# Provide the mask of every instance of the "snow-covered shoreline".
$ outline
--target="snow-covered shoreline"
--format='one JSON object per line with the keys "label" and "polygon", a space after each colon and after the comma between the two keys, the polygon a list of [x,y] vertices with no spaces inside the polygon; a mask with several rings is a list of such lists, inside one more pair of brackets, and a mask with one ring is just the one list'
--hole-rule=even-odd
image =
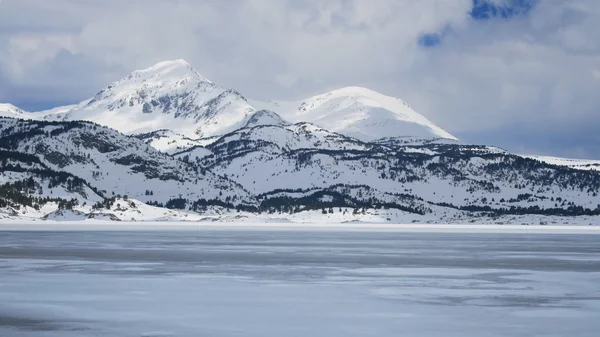
{"label": "snow-covered shoreline", "polygon": [[536,234],[595,234],[600,235],[600,226],[560,225],[505,225],[483,224],[382,224],[360,223],[288,223],[220,222],[216,223],[212,222],[118,222],[91,220],[80,222],[57,222],[53,221],[35,222],[19,220],[11,221],[3,220],[0,224],[0,231],[78,231],[82,230],[99,231],[146,231],[213,230],[284,231],[353,231],[416,232],[449,233],[493,233]]}

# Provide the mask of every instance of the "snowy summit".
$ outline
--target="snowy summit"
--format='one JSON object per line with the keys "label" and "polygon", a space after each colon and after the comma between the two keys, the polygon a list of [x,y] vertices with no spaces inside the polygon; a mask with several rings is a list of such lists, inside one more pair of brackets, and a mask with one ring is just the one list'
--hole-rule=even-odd
{"label": "snowy summit", "polygon": [[[223,88],[204,77],[185,61],[179,60],[161,62],[142,70],[138,70],[104,88],[93,97],[77,105],[52,109],[35,115],[50,120],[86,120],[110,127],[127,134],[135,134],[166,130],[191,138],[202,138],[218,136],[249,125],[283,124],[308,122],[331,131],[366,141],[384,138],[406,137],[428,139],[442,138],[452,140],[456,138],[413,110],[404,101],[361,87],[348,87],[296,101],[274,101],[264,102],[247,99],[236,90]],[[25,113],[14,106],[10,111],[14,114]]]}
{"label": "snowy summit", "polygon": [[286,118],[294,122],[307,121],[333,131],[365,141],[371,141],[382,138],[409,137],[426,139],[435,138],[442,138],[452,140],[459,140],[413,110],[402,99],[387,96],[364,87],[351,86],[294,102],[273,101],[264,105],[272,110],[278,111]]}

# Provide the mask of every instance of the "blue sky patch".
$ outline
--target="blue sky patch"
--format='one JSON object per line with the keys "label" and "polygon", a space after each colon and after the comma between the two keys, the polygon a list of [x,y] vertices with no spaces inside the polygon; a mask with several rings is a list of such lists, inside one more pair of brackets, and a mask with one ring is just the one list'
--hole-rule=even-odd
{"label": "blue sky patch", "polygon": [[440,34],[436,33],[427,33],[421,35],[418,40],[418,43],[423,46],[428,47],[432,47],[437,45],[441,43],[442,36]]}
{"label": "blue sky patch", "polygon": [[500,5],[496,4],[489,0],[473,0],[473,8],[470,13],[471,18],[475,20],[487,20],[497,18],[506,19],[510,19],[517,16],[526,15],[535,7],[536,0],[506,0],[505,4]]}
{"label": "blue sky patch", "polygon": [[[502,4],[489,0],[473,0],[473,6],[469,14],[472,20],[480,21],[496,19],[500,19],[509,20],[515,17],[528,15],[535,7],[537,0],[507,0]],[[443,38],[449,33],[450,28],[446,27],[443,32],[429,32],[421,34],[416,42],[423,47],[434,47],[439,45],[443,42]]]}

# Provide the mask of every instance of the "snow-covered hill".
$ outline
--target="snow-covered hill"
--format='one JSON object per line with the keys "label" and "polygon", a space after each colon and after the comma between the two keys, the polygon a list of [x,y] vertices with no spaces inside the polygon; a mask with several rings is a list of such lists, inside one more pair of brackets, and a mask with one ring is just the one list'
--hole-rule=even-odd
{"label": "snow-covered hill", "polygon": [[235,183],[209,171],[192,166],[156,150],[137,138],[126,136],[114,130],[87,122],[62,122],[24,121],[16,119],[0,119],[0,148],[9,151],[36,156],[43,165],[53,170],[66,172],[80,178],[100,191],[104,196],[125,195],[144,201],[163,203],[176,198],[216,200],[222,200],[234,204],[253,204],[253,197]]}
{"label": "snow-covered hill", "polygon": [[289,124],[288,122],[284,120],[281,116],[276,113],[272,111],[266,110],[259,110],[248,117],[243,126],[245,128],[257,126],[268,125],[274,125],[281,126]]}
{"label": "snow-covered hill", "polygon": [[442,138],[452,140],[457,140],[456,138],[416,112],[400,99],[384,95],[369,89],[360,87],[347,87],[298,101],[288,102],[281,101],[261,102],[256,101],[252,102],[255,106],[275,111],[288,120],[294,122],[310,122],[329,130],[366,141],[370,141],[387,137],[410,137],[422,139]]}
{"label": "snow-covered hill", "polygon": [[[50,122],[0,118],[0,192],[1,214],[26,214],[39,217],[63,209],[104,216],[116,215],[120,219],[157,219],[156,214],[169,214],[170,219],[199,219],[192,212],[207,212],[217,206],[224,210],[217,218],[232,216],[226,209],[252,213],[291,214],[336,208],[365,209],[392,209],[428,221],[463,221],[476,217],[490,217],[497,220],[507,216],[537,215],[560,216],[572,215],[587,216],[600,215],[600,173],[553,165],[511,154],[493,147],[432,143],[417,145],[398,144],[394,142],[371,143],[331,132],[309,123],[252,126],[231,132],[204,146],[198,145],[172,155],[157,151],[143,140],[88,122]],[[120,195],[135,201],[135,207],[114,209],[115,198]],[[81,218],[82,213],[59,212],[47,217],[52,219]],[[180,210],[185,213],[170,213],[160,207]],[[158,208],[149,208],[138,202],[144,202]],[[145,210],[155,215],[144,214]]]}
{"label": "snow-covered hill", "polygon": [[[600,174],[573,170],[509,154],[496,148],[450,144],[432,144],[416,146],[398,146],[394,147],[362,142],[339,135],[314,133],[309,137],[292,128],[303,128],[302,124],[284,128],[271,126],[239,130],[206,147],[213,154],[199,158],[199,165],[224,174],[263,200],[274,199],[290,208],[309,204],[339,206],[391,204],[418,212],[444,214],[450,209],[485,211],[493,213],[562,212],[574,207],[595,210],[599,209]],[[313,138],[314,143],[306,141]]]}
{"label": "snow-covered hill", "polygon": [[549,164],[568,167],[581,170],[585,170],[600,171],[600,160],[577,159],[563,158],[547,156],[527,155],[523,155],[523,157],[538,160]]}

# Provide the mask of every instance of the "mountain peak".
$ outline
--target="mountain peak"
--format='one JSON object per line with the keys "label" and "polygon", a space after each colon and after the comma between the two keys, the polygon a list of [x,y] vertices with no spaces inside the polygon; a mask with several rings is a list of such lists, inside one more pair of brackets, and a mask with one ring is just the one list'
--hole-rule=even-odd
{"label": "mountain peak", "polygon": [[174,60],[168,60],[159,62],[145,69],[137,70],[139,72],[160,72],[166,70],[170,70],[175,68],[192,69],[194,68],[186,61],[182,59],[178,59]]}
{"label": "mountain peak", "polygon": [[12,104],[6,103],[0,103],[0,111],[5,112],[22,113],[25,111],[17,107]]}
{"label": "mountain peak", "polygon": [[328,130],[356,138],[365,141],[371,141],[383,138],[410,137],[421,139],[432,139],[443,138],[455,141],[457,138],[437,126],[422,115],[416,112],[406,103],[399,98],[388,96],[367,88],[358,86],[348,86],[308,98],[302,101],[290,102],[272,102],[266,103],[256,102],[257,106],[279,112],[285,118],[293,122],[309,121]]}
{"label": "mountain peak", "polygon": [[189,63],[182,59],[163,61],[155,64],[147,68],[133,71],[127,76],[112,83],[94,96],[94,98],[87,103],[88,108],[97,106],[99,101],[106,101],[106,98],[122,100],[116,104],[108,104],[114,107],[123,107],[124,100],[127,100],[127,104],[133,107],[136,100],[142,105],[150,93],[160,97],[174,93],[191,92],[199,88],[205,91],[210,91],[216,86],[210,81],[197,72]]}
{"label": "mountain peak", "polygon": [[189,63],[182,59],[160,62],[145,69],[134,71],[127,76],[109,85],[99,92],[90,100],[74,108],[65,114],[63,120],[87,120],[111,127],[125,133],[142,133],[162,129],[168,129],[191,138],[208,137],[235,130],[241,126],[247,116],[255,110],[240,93],[234,90],[227,90],[211,82],[195,71]]}
{"label": "mountain peak", "polygon": [[319,98],[323,100],[330,98],[343,97],[358,99],[370,99],[379,102],[380,105],[382,101],[392,101],[401,102],[404,106],[408,107],[408,104],[399,98],[389,96],[368,88],[359,86],[348,86],[342,88],[336,89],[321,95],[314,96],[313,99]]}
{"label": "mountain peak", "polygon": [[212,83],[211,81],[204,77],[199,73],[186,61],[182,59],[163,61],[144,69],[134,71],[126,78],[127,80],[140,79],[146,80],[154,78],[157,79],[166,80],[170,79],[177,80],[187,78],[195,81]]}
{"label": "mountain peak", "polygon": [[182,59],[177,59],[173,60],[168,60],[160,62],[159,62],[154,66],[167,65],[179,65],[189,67],[191,68],[191,66],[186,60]]}
{"label": "mountain peak", "polygon": [[365,87],[359,86],[346,86],[348,87],[344,87],[334,90],[332,90],[331,93],[350,94],[372,95],[383,95],[371,89]]}
{"label": "mountain peak", "polygon": [[244,124],[243,128],[250,127],[268,125],[273,125],[282,126],[290,124],[284,120],[281,116],[274,112],[269,110],[259,110],[249,116]]}
{"label": "mountain peak", "polygon": [[7,103],[0,103],[0,117],[21,118],[31,118],[31,116],[25,116],[28,115],[25,111],[11,104]]}

